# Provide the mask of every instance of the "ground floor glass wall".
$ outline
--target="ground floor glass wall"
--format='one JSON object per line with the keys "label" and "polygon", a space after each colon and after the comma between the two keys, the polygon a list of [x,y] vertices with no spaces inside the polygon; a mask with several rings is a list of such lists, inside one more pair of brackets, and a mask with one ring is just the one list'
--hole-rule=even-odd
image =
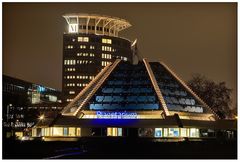
{"label": "ground floor glass wall", "polygon": [[108,127],[107,130],[107,136],[122,136],[122,128],[118,128]]}
{"label": "ground floor glass wall", "polygon": [[138,135],[141,137],[177,137],[175,138],[182,137],[190,137],[195,138],[199,137],[199,129],[195,128],[139,128]]}
{"label": "ground floor glass wall", "polygon": [[45,128],[33,128],[32,131],[32,135],[33,137],[50,136],[70,136],[74,137],[77,136],[81,136],[81,128],[75,127],[49,127]]}
{"label": "ground floor glass wall", "polygon": [[86,136],[84,137],[91,136],[100,136],[104,137],[109,136],[117,137],[121,136],[126,137],[140,137],[163,138],[186,138],[184,137],[191,138],[206,138],[204,137],[211,138],[220,137],[233,138],[237,135],[233,131],[221,130],[204,129],[192,128],[176,128],[178,127],[172,128],[129,128],[109,127],[95,128],[91,128],[69,127],[46,127],[44,128],[33,128],[32,131],[32,137],[79,137]]}

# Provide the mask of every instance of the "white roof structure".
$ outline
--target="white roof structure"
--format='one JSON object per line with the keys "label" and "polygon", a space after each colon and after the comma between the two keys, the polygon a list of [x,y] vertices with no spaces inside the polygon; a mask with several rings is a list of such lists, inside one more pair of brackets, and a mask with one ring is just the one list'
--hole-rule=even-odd
{"label": "white roof structure", "polygon": [[69,33],[81,33],[103,35],[113,36],[118,37],[118,33],[123,30],[131,26],[131,25],[127,20],[114,17],[110,16],[93,14],[79,13],[72,13],[70,14],[66,14],[62,16],[66,19],[66,20],[69,26],[68,34]]}

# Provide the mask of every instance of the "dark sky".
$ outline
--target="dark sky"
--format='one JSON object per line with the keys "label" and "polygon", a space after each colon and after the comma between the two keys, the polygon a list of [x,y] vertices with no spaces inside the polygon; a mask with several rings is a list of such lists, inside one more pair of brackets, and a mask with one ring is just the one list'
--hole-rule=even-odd
{"label": "dark sky", "polygon": [[138,45],[141,56],[148,58],[151,61],[163,61],[185,81],[191,78],[192,73],[199,73],[217,82],[225,81],[228,87],[234,89],[234,103],[236,103],[236,86],[237,50],[236,41],[237,37],[236,32],[236,19],[237,3],[41,3],[3,3],[3,74],[40,84],[61,90],[61,82],[63,33],[66,29],[67,25],[62,15],[66,13],[84,13],[103,14],[123,18],[129,21],[133,26],[119,34],[132,40],[138,38]]}

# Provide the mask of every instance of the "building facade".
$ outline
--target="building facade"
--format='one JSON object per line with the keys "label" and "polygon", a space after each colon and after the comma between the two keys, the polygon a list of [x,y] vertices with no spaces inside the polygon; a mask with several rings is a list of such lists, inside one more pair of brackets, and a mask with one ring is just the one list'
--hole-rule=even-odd
{"label": "building facade", "polygon": [[61,92],[55,89],[25,81],[20,79],[14,78],[9,76],[3,75],[3,103],[2,108],[3,117],[2,115],[3,123],[3,137],[10,137],[14,135],[21,137],[26,129],[30,128],[35,125],[38,121],[41,114],[57,113],[62,109],[62,96]]}
{"label": "building facade", "polygon": [[182,140],[186,138],[193,139],[199,139],[216,137],[220,134],[230,138],[236,136],[236,120],[223,120],[202,100],[165,64],[162,62],[148,62],[146,58],[136,64],[134,64],[117,59],[114,63],[108,64],[60,113],[59,116],[51,120],[42,120],[34,127],[32,133],[33,137],[43,137],[44,140],[75,140],[79,137],[90,136],[118,136],[149,137],[163,139],[169,139]]}
{"label": "building facade", "polygon": [[103,15],[83,14],[68,14],[63,16],[65,18],[68,25],[68,30],[63,36],[63,46],[62,81],[62,90],[64,98],[64,102],[70,102],[83,88],[87,86],[92,79],[108,64],[113,62],[115,59],[119,59],[132,62],[132,56],[131,41],[127,39],[118,36],[119,32],[131,26],[130,23],[123,19]]}

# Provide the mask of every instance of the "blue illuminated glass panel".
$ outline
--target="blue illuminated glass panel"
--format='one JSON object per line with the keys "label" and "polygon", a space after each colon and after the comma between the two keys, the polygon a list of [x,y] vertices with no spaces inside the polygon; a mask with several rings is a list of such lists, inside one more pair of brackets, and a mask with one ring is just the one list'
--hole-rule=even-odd
{"label": "blue illuminated glass panel", "polygon": [[157,110],[161,109],[159,102],[156,95],[147,71],[145,66],[143,62],[138,62],[140,63],[136,65],[126,62],[120,62],[118,66],[114,70],[99,89],[97,91],[94,96],[90,99],[89,104],[89,109],[92,110]]}
{"label": "blue illuminated glass panel", "polygon": [[66,136],[68,135],[68,128],[63,128],[63,135]]}
{"label": "blue illuminated glass panel", "polygon": [[150,65],[153,71],[153,72],[158,84],[166,103],[169,110],[175,111],[190,112],[199,113],[203,113],[205,109],[204,109],[203,105],[202,105],[187,91],[185,89],[161,64],[157,62],[151,62]]}
{"label": "blue illuminated glass panel", "polygon": [[157,137],[162,137],[162,128],[155,128],[155,132],[154,136]]}
{"label": "blue illuminated glass panel", "polygon": [[122,136],[122,128],[117,128],[118,132],[117,130],[118,133],[118,136]]}

